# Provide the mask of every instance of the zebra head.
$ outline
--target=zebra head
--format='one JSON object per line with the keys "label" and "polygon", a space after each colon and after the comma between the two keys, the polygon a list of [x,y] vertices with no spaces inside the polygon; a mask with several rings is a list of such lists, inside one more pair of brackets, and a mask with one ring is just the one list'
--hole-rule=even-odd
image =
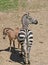
{"label": "zebra head", "polygon": [[27,17],[29,21],[29,24],[38,24],[38,23],[37,19],[32,18],[29,14],[28,12],[28,17]]}
{"label": "zebra head", "polygon": [[29,13],[27,13],[23,15],[21,20],[23,27],[26,27],[27,28],[29,24],[38,24],[38,21],[30,16]]}

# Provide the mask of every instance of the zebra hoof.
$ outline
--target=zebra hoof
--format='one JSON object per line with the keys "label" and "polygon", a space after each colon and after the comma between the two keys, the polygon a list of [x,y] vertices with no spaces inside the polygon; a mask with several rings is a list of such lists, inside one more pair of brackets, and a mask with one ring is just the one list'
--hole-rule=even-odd
{"label": "zebra hoof", "polygon": [[28,64],[30,64],[30,61],[28,61]]}

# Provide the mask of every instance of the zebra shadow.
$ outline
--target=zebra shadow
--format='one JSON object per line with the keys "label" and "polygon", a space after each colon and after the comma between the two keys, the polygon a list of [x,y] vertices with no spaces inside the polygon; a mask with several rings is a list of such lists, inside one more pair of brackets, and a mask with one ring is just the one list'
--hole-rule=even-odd
{"label": "zebra shadow", "polygon": [[0,52],[5,51],[10,52],[11,53],[10,57],[10,61],[11,60],[15,62],[19,63],[23,65],[24,60],[23,56],[20,56],[20,52],[22,52],[17,49],[19,48],[15,48],[11,47],[11,51],[9,51],[10,48],[9,47],[5,49],[1,49]]}
{"label": "zebra shadow", "polygon": [[[5,51],[10,52],[11,53],[10,58],[10,60],[14,61],[15,62],[19,63],[23,65],[30,65],[28,64],[24,64],[24,60],[23,56],[20,56],[20,52],[22,52],[17,49],[19,48],[15,48],[11,47],[11,51],[9,51],[10,48],[9,47],[5,49],[1,49],[0,52]],[[10,62],[12,61],[8,61]]]}
{"label": "zebra shadow", "polygon": [[21,64],[23,64],[24,60],[23,56],[20,56],[20,52],[22,52],[17,49],[14,49],[16,50],[12,52],[10,56],[10,59],[15,62],[17,62]]}
{"label": "zebra shadow", "polygon": [[12,52],[10,56],[10,59],[15,62],[17,62],[23,65],[31,65],[29,64],[24,64],[24,60],[23,56],[20,56],[20,52],[22,52],[17,49],[14,49],[16,50]]}

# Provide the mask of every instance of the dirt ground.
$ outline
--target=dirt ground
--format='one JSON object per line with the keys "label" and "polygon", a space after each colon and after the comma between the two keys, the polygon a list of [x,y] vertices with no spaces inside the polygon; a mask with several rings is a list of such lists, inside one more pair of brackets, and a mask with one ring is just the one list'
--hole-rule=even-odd
{"label": "dirt ground", "polygon": [[[29,30],[30,28],[33,32],[34,38],[34,40],[31,51],[30,56],[31,65],[48,65],[48,11],[44,9],[41,10],[35,11],[29,10],[31,11],[29,11],[31,16],[37,19],[39,23],[37,24],[39,25],[33,25],[33,24],[29,26]],[[7,36],[5,40],[3,40],[3,34],[2,33],[4,28],[6,27],[10,27],[14,29],[18,26],[19,27],[21,27],[21,19],[22,15],[26,12],[22,11],[19,12],[18,10],[18,12],[14,11],[10,12],[5,12],[7,13],[3,12],[0,12],[0,65],[21,65],[21,63],[23,60],[24,59],[19,56],[19,50],[17,50],[19,49],[15,49],[15,53],[11,52],[8,51],[9,45],[9,41]],[[18,45],[17,39],[15,44],[16,46],[16,48],[17,48],[17,43]]]}

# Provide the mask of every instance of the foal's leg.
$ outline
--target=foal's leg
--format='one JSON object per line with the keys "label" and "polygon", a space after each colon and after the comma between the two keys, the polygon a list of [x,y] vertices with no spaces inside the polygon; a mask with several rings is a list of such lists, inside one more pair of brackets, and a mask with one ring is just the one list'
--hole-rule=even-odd
{"label": "foal's leg", "polygon": [[18,49],[20,49],[20,43],[18,41]]}
{"label": "foal's leg", "polygon": [[11,51],[11,45],[12,41],[10,39],[10,47],[9,51]]}
{"label": "foal's leg", "polygon": [[13,46],[15,50],[15,40],[13,40]]}

